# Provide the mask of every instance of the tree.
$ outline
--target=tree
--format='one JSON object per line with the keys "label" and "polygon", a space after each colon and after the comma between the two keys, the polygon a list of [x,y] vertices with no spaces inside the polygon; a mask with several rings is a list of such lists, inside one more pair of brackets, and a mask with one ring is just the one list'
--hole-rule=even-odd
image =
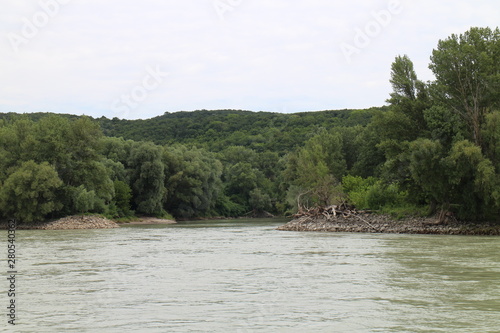
{"label": "tree", "polygon": [[21,117],[20,119],[8,123],[0,129],[0,181],[5,180],[12,171],[13,168],[17,168],[20,163],[30,160],[34,160],[34,152],[37,151],[33,149],[36,143],[33,133],[33,121],[25,117]]}
{"label": "tree", "polygon": [[34,124],[33,133],[35,140],[36,140],[32,150],[34,155],[33,158],[38,162],[46,161],[53,165],[54,165],[60,176],[66,178],[66,174],[70,173],[72,166],[70,160],[72,159],[71,152],[72,147],[70,146],[69,137],[71,130],[71,125],[69,120],[60,116],[54,115],[49,115],[42,118]]}
{"label": "tree", "polygon": [[497,214],[500,207],[500,177],[496,173],[492,162],[483,155],[481,148],[467,140],[463,140],[454,144],[445,160],[448,170],[447,174],[450,182],[453,186],[455,197],[455,202],[458,206],[458,211],[460,215],[466,218],[473,219],[489,217],[490,214]]}
{"label": "tree", "polygon": [[76,167],[70,177],[73,181],[67,185],[67,189],[70,193],[76,188],[82,186],[89,191],[94,191],[95,196],[95,202],[93,206],[90,210],[101,213],[105,213],[107,205],[110,203],[114,195],[114,189],[113,182],[110,177],[110,172],[102,162],[98,161],[90,161],[86,162],[80,161],[74,161],[72,164]]}
{"label": "tree", "polygon": [[387,100],[391,105],[390,111],[385,113],[379,113],[375,119],[378,129],[387,139],[404,138],[408,140],[413,140],[420,136],[422,136],[427,129],[427,125],[424,116],[424,110],[430,106],[430,101],[426,85],[422,81],[418,80],[414,69],[413,62],[406,56],[397,56],[391,67],[391,77],[390,81],[394,92],[390,94],[391,98]]}
{"label": "tree", "polygon": [[82,185],[81,185],[75,189],[73,196],[74,207],[76,211],[82,214],[90,211],[94,209],[96,202],[96,198],[97,200],[96,194],[94,190],[89,191]]}
{"label": "tree", "polygon": [[130,205],[132,198],[132,191],[130,187],[124,181],[114,180],[114,186],[115,192],[114,203],[116,207],[116,212],[119,217],[124,217],[132,215],[131,207]]}
{"label": "tree", "polygon": [[[365,127],[354,140],[354,145],[358,147],[357,150],[358,152],[355,158],[346,153],[346,158],[347,166],[352,165],[350,172],[351,175],[355,175],[365,177],[375,176],[380,174],[385,158],[384,152],[378,144],[379,144],[381,140],[380,131],[374,123],[372,118],[372,123]],[[346,147],[350,147],[350,143],[347,143]],[[345,147],[343,151],[347,151]]]}
{"label": "tree", "polygon": [[491,113],[486,116],[486,120],[483,129],[482,135],[484,142],[483,144],[486,155],[490,158],[496,167],[497,172],[500,173],[500,111],[496,111]]}
{"label": "tree", "polygon": [[162,148],[151,143],[141,142],[133,143],[127,165],[136,209],[140,213],[150,215],[162,213],[166,194],[165,181],[165,167],[162,161]]}
{"label": "tree", "polygon": [[165,181],[165,185],[168,190],[165,208],[170,212],[176,216],[187,218],[206,215],[214,208],[222,190],[221,173],[222,175],[222,164],[216,159],[214,154],[201,149],[191,148],[179,145],[174,147],[165,147],[163,156],[163,160],[166,167],[165,172],[166,176]]}
{"label": "tree", "polygon": [[448,108],[441,105],[435,105],[423,111],[424,113],[424,118],[428,127],[431,139],[440,141],[439,142],[448,149],[449,149],[454,142],[465,139],[466,133],[465,127],[463,122],[458,115]]}
{"label": "tree", "polygon": [[290,185],[294,185],[293,190],[296,191],[298,187],[301,191],[300,195],[310,194],[312,202],[318,205],[329,205],[338,193],[336,186],[346,171],[346,162],[342,152],[342,136],[338,133],[329,133],[324,131],[306,142],[305,146],[300,149],[296,152],[289,155],[285,175]]}
{"label": "tree", "polygon": [[397,57],[391,66],[391,77],[390,82],[393,88],[393,92],[390,94],[391,98],[389,101],[393,104],[397,104],[404,103],[406,99],[412,101],[416,100],[417,96],[421,89],[421,83],[417,80],[417,76],[414,70],[414,67],[412,62],[407,55]]}
{"label": "tree", "polygon": [[407,163],[410,176],[414,183],[420,190],[421,196],[434,206],[446,211],[451,210],[456,212],[459,217],[470,219],[480,219],[496,213],[500,205],[499,178],[491,161],[482,154],[481,148],[467,140],[458,141],[454,143],[450,149],[446,149],[440,142],[427,139],[419,139],[410,144],[408,152],[400,157],[408,159]]}
{"label": "tree", "polygon": [[249,203],[253,211],[257,213],[261,213],[271,208],[271,200],[268,194],[263,193],[261,189],[256,188],[249,193]]}
{"label": "tree", "polygon": [[409,147],[407,154],[402,155],[402,159],[408,159],[408,164],[409,175],[414,183],[418,187],[418,191],[414,191],[414,197],[418,197],[422,198],[432,205],[434,211],[436,205],[440,205],[442,209],[448,210],[453,199],[453,188],[450,183],[448,175],[451,171],[444,162],[446,151],[441,143],[437,141],[422,138],[412,142]]}
{"label": "tree", "polygon": [[48,214],[60,210],[63,206],[57,199],[56,194],[57,190],[61,188],[62,182],[54,168],[46,162],[38,164],[33,161],[28,161],[22,163],[18,169],[8,176],[6,180],[2,185],[0,189],[0,211],[4,217],[14,217],[22,222],[40,221]]}
{"label": "tree", "polygon": [[471,140],[477,145],[482,146],[481,128],[485,115],[500,105],[500,59],[500,30],[487,28],[472,28],[468,31],[459,35],[453,34],[448,39],[439,41],[438,46],[432,53],[430,68],[437,78],[433,86],[435,96],[441,103],[458,114],[468,126]]}

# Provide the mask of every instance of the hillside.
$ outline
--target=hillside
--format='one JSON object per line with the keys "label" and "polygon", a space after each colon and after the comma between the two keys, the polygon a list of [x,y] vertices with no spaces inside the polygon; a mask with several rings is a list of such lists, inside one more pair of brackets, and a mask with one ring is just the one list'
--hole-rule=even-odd
{"label": "hillside", "polygon": [[[98,121],[104,134],[109,137],[122,137],[127,140],[142,141],[150,141],[160,145],[177,143],[195,145],[213,151],[219,151],[229,146],[244,146],[260,152],[269,151],[284,153],[292,150],[301,145],[321,128],[329,129],[337,127],[352,127],[357,125],[366,126],[371,120],[374,113],[379,110],[386,110],[387,107],[374,108],[359,110],[336,110],[305,112],[289,114],[266,112],[257,112],[237,110],[215,110],[183,111],[171,113],[167,112],[163,115],[148,119],[131,120],[101,117],[93,120]],[[21,115],[14,113],[0,113],[0,119],[11,119],[24,116],[36,121],[50,114],[41,112]],[[67,114],[59,115],[72,120],[79,118],[79,116]]]}
{"label": "hillside", "polygon": [[347,110],[308,112],[288,114],[234,110],[221,110],[209,111],[205,110],[186,112],[165,113],[164,115],[144,120],[127,120],[100,118],[99,121],[105,135],[140,141],[151,141],[157,144],[170,144],[177,143],[198,145],[213,151],[218,151],[230,145],[240,145],[260,151],[287,151],[303,143],[305,139],[320,128],[347,127],[358,125],[367,125],[370,121],[374,112],[383,108],[372,108],[365,110]]}

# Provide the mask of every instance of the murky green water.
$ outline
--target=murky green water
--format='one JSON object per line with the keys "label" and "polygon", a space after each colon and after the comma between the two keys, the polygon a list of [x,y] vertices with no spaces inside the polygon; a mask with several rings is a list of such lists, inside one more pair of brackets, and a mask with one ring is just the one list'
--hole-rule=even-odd
{"label": "murky green water", "polygon": [[[17,304],[18,325],[11,331],[22,332],[500,332],[500,238],[492,237],[419,236],[411,235],[300,233],[275,231],[276,221],[239,221],[202,222],[169,226],[132,226],[109,230],[57,231],[17,231],[18,257]],[[1,308],[6,308],[7,297],[4,291],[0,300]],[[7,327],[6,315],[0,327]],[[8,289],[4,279],[3,288]]]}

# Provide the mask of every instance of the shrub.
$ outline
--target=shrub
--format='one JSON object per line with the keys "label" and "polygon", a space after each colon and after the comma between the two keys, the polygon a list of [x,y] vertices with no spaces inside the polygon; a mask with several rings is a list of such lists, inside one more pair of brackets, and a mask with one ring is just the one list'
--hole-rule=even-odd
{"label": "shrub", "polygon": [[403,204],[407,195],[405,191],[400,191],[396,184],[386,184],[374,177],[363,178],[358,176],[347,176],[343,178],[342,185],[343,190],[347,197],[348,202],[360,209],[364,209],[379,210],[385,207],[394,207]]}

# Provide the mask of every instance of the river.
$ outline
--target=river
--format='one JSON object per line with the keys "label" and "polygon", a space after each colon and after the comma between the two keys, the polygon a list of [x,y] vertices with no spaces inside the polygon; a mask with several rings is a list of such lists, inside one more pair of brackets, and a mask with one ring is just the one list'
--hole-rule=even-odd
{"label": "river", "polygon": [[[17,239],[16,321],[14,332],[389,332],[499,332],[500,323],[500,237],[430,236],[381,234],[314,233],[285,232],[274,230],[283,221],[269,220],[230,220],[179,223],[175,225],[128,226],[109,230],[44,231],[18,230]],[[5,291],[0,299],[5,310],[8,300]],[[1,327],[7,327],[7,317],[3,315]],[[7,239],[5,230],[0,236]],[[4,291],[8,285],[4,278]]]}

